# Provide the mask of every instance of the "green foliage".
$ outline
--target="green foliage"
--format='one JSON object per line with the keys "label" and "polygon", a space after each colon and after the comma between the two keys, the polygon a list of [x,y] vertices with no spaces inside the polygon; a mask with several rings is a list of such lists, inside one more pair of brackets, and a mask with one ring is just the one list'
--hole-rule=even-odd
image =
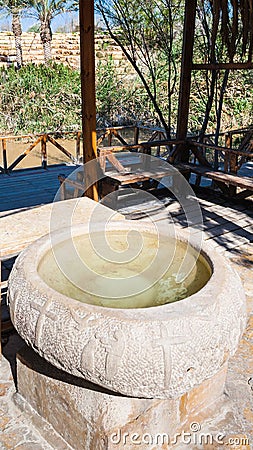
{"label": "green foliage", "polygon": [[[7,70],[2,68],[0,72],[0,134],[9,133],[22,134],[37,132],[63,130],[74,130],[81,129],[81,114],[80,73],[61,64],[39,65],[28,64],[17,71],[12,67]],[[136,123],[148,125],[161,125],[153,105],[138,78],[133,72],[123,72],[123,67],[116,69],[113,58],[109,55],[98,62],[96,78],[97,114],[97,127],[129,124]],[[222,130],[247,126],[252,122],[253,112],[253,81],[250,71],[231,72],[224,102],[222,121]],[[192,85],[189,131],[198,132],[202,124],[206,105],[206,85],[205,80],[200,72],[196,72]],[[160,60],[161,69],[159,73],[158,94],[161,107],[166,115],[168,106],[166,88],[166,73],[164,69],[164,61]],[[207,132],[211,133],[215,131],[216,122],[215,103],[211,111]],[[176,100],[172,106],[172,125],[175,129],[177,109]]]}
{"label": "green foliage", "polygon": [[121,49],[133,67],[148,96],[153,109],[161,124],[165,129],[168,136],[170,133],[173,114],[173,105],[176,86],[178,82],[178,66],[176,58],[179,46],[181,48],[182,35],[180,26],[182,18],[183,9],[181,0],[174,2],[170,0],[148,0],[148,2],[137,2],[134,0],[97,0],[96,6],[102,17],[110,35]]}
{"label": "green foliage", "polygon": [[42,22],[51,21],[55,17],[61,13],[75,9],[73,6],[73,2],[66,0],[27,0],[31,9],[29,15]]}
{"label": "green foliage", "polygon": [[36,23],[37,24],[35,24],[30,27],[29,28],[27,31],[28,32],[35,33],[39,33],[40,31],[40,25]]}
{"label": "green foliage", "polygon": [[[61,64],[39,65],[29,64],[16,71],[13,66],[7,70],[2,68],[0,72],[0,101],[1,105],[0,118],[0,134],[10,133],[21,134],[49,131],[81,129],[81,100],[80,73]],[[105,126],[138,122],[153,124],[153,110],[148,98],[141,85],[137,82],[136,77],[125,75],[123,79],[117,73],[111,55],[107,60],[99,63],[97,69],[97,85],[96,89],[97,101],[97,126]]]}
{"label": "green foliage", "polygon": [[121,124],[121,123],[126,124],[138,120],[137,116],[139,111],[139,119],[141,119],[143,112],[143,106],[145,109],[145,102],[147,105],[147,98],[145,98],[143,104],[143,93],[138,84],[135,76],[130,75],[129,77],[125,75],[119,77],[116,70],[112,56],[110,54],[107,59],[99,60],[97,67],[96,80],[97,116],[98,126]]}
{"label": "green foliage", "polygon": [[16,14],[21,12],[25,12],[25,11],[29,6],[29,0],[0,0],[0,11],[2,11],[6,13],[7,14],[11,14],[9,15]]}
{"label": "green foliage", "polygon": [[116,71],[112,57],[110,55],[107,61],[102,61],[98,63],[97,70],[96,96],[97,100],[97,127],[107,126],[126,125],[136,123],[154,124],[155,119],[154,108],[136,75],[131,74],[119,76]]}
{"label": "green foliage", "polygon": [[[221,128],[221,132],[233,128],[247,127],[252,124],[253,110],[253,80],[251,70],[230,71],[228,83],[224,98]],[[189,131],[195,133],[199,132],[204,119],[207,95],[207,91],[206,82],[202,71],[197,71],[193,73],[191,93],[189,123]],[[216,113],[217,103],[219,96],[215,96],[208,123],[206,133],[214,133],[216,128],[216,123],[217,117]],[[219,93],[223,77],[224,71],[220,71],[217,78],[216,85],[216,89]]]}
{"label": "green foliage", "polygon": [[7,131],[17,133],[41,132],[45,130],[72,129],[80,129],[81,125],[80,74],[61,64],[43,65],[37,66],[31,63],[17,71],[12,67],[7,70],[1,69],[1,77],[0,98],[1,104],[0,127],[2,133]]}

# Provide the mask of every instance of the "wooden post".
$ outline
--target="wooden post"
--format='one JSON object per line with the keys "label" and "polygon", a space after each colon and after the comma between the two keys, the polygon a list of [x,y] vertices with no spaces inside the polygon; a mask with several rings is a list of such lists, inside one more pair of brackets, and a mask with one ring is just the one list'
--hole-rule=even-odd
{"label": "wooden post", "polygon": [[66,200],[66,188],[65,175],[60,175],[59,174],[58,179],[60,182],[60,199],[61,201]]}
{"label": "wooden post", "polygon": [[[87,163],[97,157],[96,130],[96,112],[95,89],[95,60],[94,27],[94,0],[79,0],[80,30],[80,52],[81,74],[82,108],[82,120],[83,142],[83,164]],[[89,170],[85,171],[84,177],[85,184],[97,179],[97,164],[89,166]],[[96,183],[86,190],[85,195],[97,201],[98,201],[98,184]]]}
{"label": "wooden post", "polygon": [[41,141],[41,155],[42,165],[43,169],[47,169],[47,136],[48,135],[44,134]]}
{"label": "wooden post", "polygon": [[[185,0],[184,28],[183,33],[183,38],[182,59],[181,66],[180,89],[177,120],[177,129],[176,140],[185,140],[187,136],[188,123],[191,82],[191,77],[193,53],[195,23],[197,0]],[[174,156],[179,160],[186,162],[189,158],[189,150],[187,145],[181,144],[183,145],[178,145]]]}
{"label": "wooden post", "polygon": [[112,136],[111,129],[108,136],[108,145],[109,147],[112,146]]}
{"label": "wooden post", "polygon": [[6,139],[2,139],[2,143],[3,159],[3,164],[4,172],[7,173],[8,173],[7,155],[7,144]]}
{"label": "wooden post", "polygon": [[134,144],[138,144],[139,142],[139,130],[140,130],[139,126],[135,126],[134,131]]}
{"label": "wooden post", "polygon": [[81,137],[81,133],[79,130],[76,135],[76,159],[79,160],[80,156],[80,147]]}
{"label": "wooden post", "polygon": [[[228,173],[230,170],[230,154],[227,152],[225,152],[224,163],[224,171]],[[230,148],[232,147],[232,136],[231,132],[229,132],[225,134],[225,147]]]}

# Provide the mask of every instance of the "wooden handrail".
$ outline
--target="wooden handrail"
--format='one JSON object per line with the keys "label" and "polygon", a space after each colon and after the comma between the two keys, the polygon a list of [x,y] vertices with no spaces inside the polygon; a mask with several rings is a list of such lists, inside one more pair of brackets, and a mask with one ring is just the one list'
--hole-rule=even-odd
{"label": "wooden handrail", "polygon": [[[68,157],[73,163],[77,163],[81,155],[80,151],[82,134],[80,130],[76,131],[68,131],[48,132],[33,134],[34,135],[28,134],[18,136],[10,135],[4,135],[0,136],[0,140],[2,143],[3,167],[0,166],[0,172],[9,173],[34,149],[39,142],[41,142],[41,164],[44,169],[46,169],[48,164],[47,146],[47,142],[49,142]],[[130,125],[128,126],[122,126],[105,128],[99,130],[104,130],[103,134],[97,139],[97,145],[101,145],[106,138],[108,138],[109,147],[111,147],[112,141],[112,137],[116,138],[122,145],[120,148],[122,151],[125,147],[131,150],[131,145],[139,145],[139,136],[140,130],[147,130],[153,132],[153,135],[149,138],[152,142],[156,136],[164,136],[163,131],[160,127],[154,127],[150,128],[144,126]],[[11,140],[15,140],[17,139],[36,139],[25,152],[18,156],[12,164],[8,168],[7,157],[8,152],[7,149],[7,142]],[[54,136],[55,134],[59,134],[61,136],[71,135],[76,137],[76,155],[74,156],[62,145],[58,142]],[[124,139],[120,132],[122,130],[132,130],[133,134],[130,139],[131,143]],[[154,145],[158,145],[156,154],[160,155],[160,147],[157,143]]]}
{"label": "wooden handrail", "polygon": [[[47,141],[51,142],[54,146],[68,157],[73,163],[77,164],[77,159],[66,149],[53,138],[50,134],[45,133],[43,134],[39,134],[32,136],[37,138],[29,147],[18,156],[10,166],[8,166],[7,159],[7,140],[13,140],[14,138],[13,136],[4,137],[0,137],[0,141],[2,141],[3,168],[0,165],[0,172],[6,173],[10,173],[32,150],[41,142],[41,165],[45,170],[48,164],[47,157]],[[76,153],[80,153],[80,146],[81,132],[75,132],[76,138],[77,136]],[[16,136],[15,138],[19,139],[28,137],[31,138],[31,135],[24,135],[22,136]],[[70,134],[67,131],[66,134]]]}
{"label": "wooden handrail", "polygon": [[[78,130],[76,131],[54,131],[39,133],[19,135],[0,135],[0,140],[4,139],[9,140],[17,139],[32,138],[41,136],[45,134],[54,136],[56,135],[75,135],[82,132]],[[151,127],[139,125],[129,125],[123,126],[108,127],[97,128],[97,133],[102,132],[114,130],[131,130],[129,129],[136,130],[134,129],[152,131],[164,132],[164,129],[160,127]],[[219,136],[223,136],[228,133],[237,134],[241,134],[253,128],[253,125],[237,129],[227,130],[219,133]],[[215,135],[214,133],[209,133],[204,136],[211,137]],[[196,134],[190,138],[198,139],[198,135]]]}
{"label": "wooden handrail", "polygon": [[[174,150],[177,145],[185,143],[185,142],[174,139],[165,139],[165,135],[164,130],[159,127],[154,127],[150,128],[143,126],[132,125],[134,126],[123,126],[103,128],[104,132],[97,140],[98,149],[110,150],[110,152],[126,151],[140,151],[150,153],[152,147],[157,147],[156,152],[152,152],[155,156],[160,156],[161,147],[166,147],[166,151],[162,155],[163,157],[172,155],[172,146]],[[80,156],[81,138],[82,134],[79,129],[78,131],[62,131],[57,133],[61,136],[72,135],[76,137],[76,156],[74,156],[62,145],[58,142],[54,136],[56,132],[49,132],[31,135],[13,136],[0,136],[3,163],[0,167],[0,172],[9,173],[41,142],[41,165],[46,170],[48,163],[47,146],[47,142],[51,143],[75,164],[79,161]],[[187,139],[186,142],[194,152],[197,160],[199,156],[196,148],[208,149],[225,153],[225,164],[226,170],[236,170],[241,166],[236,157],[241,157],[240,161],[245,157],[253,158],[253,154],[250,147],[248,152],[242,150],[241,148],[237,149],[232,148],[232,137],[237,134],[242,134],[253,129],[251,125],[250,127],[227,131],[218,135],[225,136],[225,146],[217,145],[209,141],[213,134],[204,135],[204,139],[210,142],[198,142],[196,136]],[[22,154],[18,156],[12,164],[8,167],[8,148],[7,144],[9,140],[18,139],[23,138],[36,139]],[[148,130],[153,134],[144,142],[139,142],[140,130]],[[130,138],[126,140],[120,133],[121,130],[132,130]],[[119,141],[120,145],[112,145],[112,136]],[[106,138],[108,139],[109,145],[103,145]]]}
{"label": "wooden handrail", "polygon": [[182,144],[186,141],[178,140],[174,140],[169,140],[149,141],[142,142],[138,144],[133,144],[118,146],[116,146],[100,147],[107,150],[111,149],[115,152],[118,152],[124,150],[139,150],[145,148],[149,148],[159,146],[177,145]]}
{"label": "wooden handrail", "polygon": [[12,171],[14,167],[16,167],[18,164],[20,162],[28,155],[43,138],[43,136],[40,136],[34,143],[30,145],[28,149],[23,152],[8,168],[7,170],[10,171]]}
{"label": "wooden handrail", "polygon": [[208,144],[191,140],[188,139],[187,142],[191,145],[196,146],[194,147],[199,147],[212,149],[221,152],[226,152],[224,153],[234,154],[238,156],[246,156],[252,158],[253,158],[253,153],[251,152],[247,152],[240,150],[238,150],[221,146],[217,146],[213,144]]}

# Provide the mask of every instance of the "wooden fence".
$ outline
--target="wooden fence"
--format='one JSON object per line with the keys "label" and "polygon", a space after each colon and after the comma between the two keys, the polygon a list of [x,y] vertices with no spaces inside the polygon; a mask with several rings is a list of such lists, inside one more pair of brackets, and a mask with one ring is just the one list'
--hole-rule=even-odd
{"label": "wooden fence", "polygon": [[[107,154],[125,150],[130,151],[147,153],[159,157],[165,158],[170,162],[174,162],[173,157],[173,153],[179,144],[184,144],[188,146],[192,155],[191,159],[193,163],[199,163],[203,165],[211,167],[211,160],[210,155],[217,154],[222,158],[223,164],[223,171],[227,173],[236,173],[245,161],[253,158],[253,128],[233,130],[224,133],[220,133],[220,142],[224,141],[224,145],[215,145],[213,140],[214,136],[210,134],[205,136],[202,142],[198,142],[198,136],[189,137],[186,142],[178,141],[174,139],[166,139],[166,135],[163,129],[159,128],[152,128],[140,126],[123,126],[119,127],[113,127],[97,130],[97,136],[98,154],[103,148],[103,154],[106,150]],[[0,166],[0,172],[9,173],[16,169],[20,162],[38,146],[40,146],[41,161],[41,165],[45,170],[48,166],[48,143],[54,146],[74,164],[82,163],[81,148],[81,141],[82,137],[80,131],[70,132],[44,133],[33,135],[11,136],[0,136],[0,152],[2,149],[2,166]],[[10,164],[8,164],[8,144],[13,139],[17,140],[24,139],[30,140],[30,142],[25,150]],[[75,148],[74,155],[57,140],[68,136],[75,140]],[[236,138],[242,136],[238,148],[231,148]]]}
{"label": "wooden fence", "polygon": [[251,127],[227,131],[227,132],[220,133],[219,138],[220,145],[215,145],[214,140],[214,135],[204,135],[203,142],[199,142],[195,139],[189,139],[188,141],[194,156],[193,161],[195,164],[197,160],[202,164],[209,165],[215,162],[215,155],[221,166],[223,171],[227,173],[232,173],[236,174],[244,162],[253,158],[253,125]]}
{"label": "wooden fence", "polygon": [[[82,161],[81,150],[81,131],[70,132],[45,133],[31,135],[11,136],[0,136],[0,151],[2,151],[2,166],[0,166],[0,172],[6,173],[8,174],[19,167],[17,167],[20,163],[26,157],[36,148],[40,145],[41,163],[42,168],[46,169],[49,165],[48,160],[48,147],[47,143],[50,143],[69,159],[72,163],[77,164]],[[105,146],[114,148],[115,144],[119,144],[132,150],[136,151],[133,146],[139,145],[140,138],[149,135],[148,142],[156,140],[163,141],[166,139],[165,132],[161,129],[157,128],[155,129],[146,127],[130,126],[114,127],[97,130],[98,140],[97,138],[98,149]],[[8,162],[8,149],[11,141],[21,141],[21,140],[29,142],[26,149],[20,153],[10,165]],[[74,155],[61,143],[58,142],[59,138],[63,138],[68,137],[75,140],[75,150]],[[155,154],[160,155],[161,148],[166,144],[163,143],[157,146]]]}
{"label": "wooden fence", "polygon": [[[69,159],[72,163],[76,164],[78,160],[77,161],[77,156],[80,155],[80,146],[81,134],[78,130],[78,132],[68,133],[69,132],[61,133],[61,135],[65,135],[70,134],[75,137],[76,145],[76,156],[74,156],[62,145],[53,137],[56,133],[48,133],[33,135],[11,136],[0,136],[0,144],[2,151],[2,166],[0,166],[0,172],[6,173],[8,174],[13,171],[25,157],[26,157],[40,144],[41,164],[42,168],[46,169],[48,165],[48,160],[47,143],[50,142],[54,146]],[[27,144],[27,148],[10,164],[8,164],[8,144],[15,140],[19,140],[33,141]]]}

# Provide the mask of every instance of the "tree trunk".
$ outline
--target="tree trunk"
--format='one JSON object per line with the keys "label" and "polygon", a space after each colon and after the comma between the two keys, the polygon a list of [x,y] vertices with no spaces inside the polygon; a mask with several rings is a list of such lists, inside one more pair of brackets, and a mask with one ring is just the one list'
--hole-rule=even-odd
{"label": "tree trunk", "polygon": [[44,54],[44,58],[46,65],[52,58],[51,45],[52,37],[52,33],[49,21],[47,21],[41,23],[40,31],[40,35],[43,47]]}
{"label": "tree trunk", "polygon": [[206,131],[210,116],[210,113],[212,108],[215,92],[215,87],[217,79],[217,72],[216,70],[212,70],[210,88],[208,98],[206,105],[205,114],[202,126],[199,135],[199,142],[202,142]]}
{"label": "tree trunk", "polygon": [[[218,106],[216,109],[216,117],[217,117],[216,121],[215,140],[214,139],[215,145],[218,145],[219,136],[221,124],[221,119],[223,106],[223,102],[225,93],[227,86],[229,74],[229,69],[226,69],[224,75],[220,91],[220,95],[219,99]],[[216,149],[215,151],[214,160],[214,170],[218,170],[219,165],[219,161],[218,156],[219,158],[219,153]]]}
{"label": "tree trunk", "polygon": [[22,51],[22,44],[21,40],[22,30],[19,13],[13,13],[12,18],[12,30],[14,35],[16,52],[16,58],[17,66],[18,70],[23,64]]}

